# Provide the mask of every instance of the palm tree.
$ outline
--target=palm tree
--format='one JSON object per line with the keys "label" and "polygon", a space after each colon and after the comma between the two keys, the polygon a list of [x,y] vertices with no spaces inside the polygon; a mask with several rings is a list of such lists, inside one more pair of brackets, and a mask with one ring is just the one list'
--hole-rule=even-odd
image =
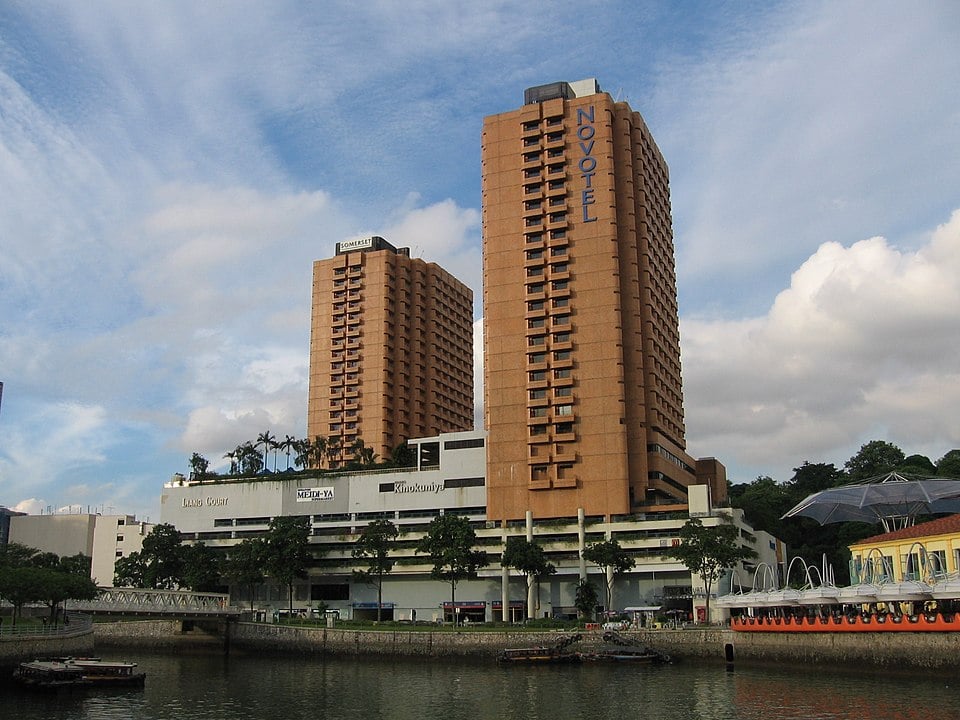
{"label": "palm tree", "polygon": [[295,445],[297,441],[294,437],[288,434],[286,435],[284,440],[278,443],[278,447],[284,450],[287,458],[287,470],[289,471],[291,466],[290,457]]}
{"label": "palm tree", "polygon": [[318,469],[322,467],[324,459],[327,457],[328,445],[328,440],[321,436],[316,436],[310,446],[310,456],[312,464]]}
{"label": "palm tree", "polygon": [[299,439],[295,441],[294,450],[296,454],[294,460],[295,466],[306,469],[311,463],[312,444],[306,439]]}
{"label": "palm tree", "polygon": [[230,460],[230,471],[229,469],[230,475],[237,474],[238,468],[238,461],[237,463],[239,447],[233,451],[229,451],[223,455],[224,458]]}
{"label": "palm tree", "polygon": [[263,461],[260,454],[252,442],[248,441],[237,448],[239,466],[241,472],[248,475],[259,473],[263,466]]}
{"label": "palm tree", "polygon": [[327,439],[325,452],[328,462],[328,467],[333,468],[335,463],[341,459],[342,447],[342,442],[339,436],[331,436]]}
{"label": "palm tree", "polygon": [[258,435],[255,445],[263,445],[264,449],[263,454],[263,466],[267,467],[267,460],[270,449],[274,448],[276,444],[276,436],[273,436],[268,430]]}

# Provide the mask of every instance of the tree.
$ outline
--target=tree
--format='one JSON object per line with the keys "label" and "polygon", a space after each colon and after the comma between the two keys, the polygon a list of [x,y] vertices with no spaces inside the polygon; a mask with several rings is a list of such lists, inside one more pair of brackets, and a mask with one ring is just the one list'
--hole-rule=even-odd
{"label": "tree", "polygon": [[527,618],[535,617],[534,596],[533,589],[535,580],[556,573],[556,567],[551,563],[547,561],[542,547],[535,542],[529,541],[523,537],[514,536],[507,539],[501,559],[501,566],[515,568],[527,578]]}
{"label": "tree", "polygon": [[32,560],[39,552],[38,550],[16,542],[10,542],[6,544],[0,544],[0,568],[9,567],[22,567],[32,565]]}
{"label": "tree", "polygon": [[141,550],[139,554],[144,564],[143,587],[159,589],[175,589],[183,584],[184,562],[182,543],[179,533],[175,527],[167,522],[155,526],[144,538]]}
{"label": "tree", "polygon": [[476,534],[467,518],[451,514],[444,514],[436,517],[430,524],[426,534],[417,545],[416,552],[429,555],[433,565],[430,576],[448,582],[451,587],[451,611],[456,612],[455,595],[457,583],[462,580],[476,577],[478,569],[488,565],[485,552],[473,549],[476,539]]}
{"label": "tree", "polygon": [[678,560],[692,572],[698,574],[703,581],[706,597],[706,617],[708,623],[710,616],[710,597],[713,584],[725,570],[731,568],[741,561],[757,556],[753,550],[739,544],[739,529],[729,521],[713,527],[705,527],[699,518],[690,518],[680,530],[680,543],[664,554]]}
{"label": "tree", "polygon": [[309,516],[279,516],[273,518],[270,522],[265,540],[265,550],[264,565],[267,573],[279,583],[288,589],[288,607],[291,617],[293,610],[293,587],[296,580],[305,577],[310,556],[309,543],[310,527]]}
{"label": "tree", "polygon": [[960,479],[960,449],[953,449],[948,452],[936,462],[937,474],[942,477]]}
{"label": "tree", "polygon": [[790,506],[787,496],[787,489],[768,476],[762,476],[750,483],[733,486],[729,496],[731,506],[744,509],[744,514],[750,521],[753,527],[773,533],[780,522],[780,517]]}
{"label": "tree", "polygon": [[896,469],[904,460],[904,453],[900,448],[886,441],[875,440],[862,445],[859,451],[847,461],[844,466],[849,477],[857,481],[888,473]]}
{"label": "tree", "polygon": [[146,562],[139,552],[133,552],[126,556],[117,559],[114,566],[114,573],[113,584],[117,587],[128,587],[141,588],[148,587],[146,578],[147,574]]}
{"label": "tree", "polygon": [[14,626],[21,615],[23,605],[27,603],[42,600],[44,593],[44,569],[30,566],[8,566],[0,569],[0,596],[8,601],[13,607],[12,621]]}
{"label": "tree", "polygon": [[183,564],[182,580],[184,585],[194,592],[215,592],[221,584],[222,567],[219,553],[201,542],[191,545],[183,546],[182,550]]}
{"label": "tree", "polygon": [[191,469],[190,478],[202,483],[202,481],[206,478],[209,467],[209,461],[201,455],[195,452],[194,452],[189,460],[189,464]]}
{"label": "tree", "polygon": [[913,454],[904,458],[897,468],[897,472],[907,475],[926,476],[933,476],[937,475],[937,468],[933,462],[926,456],[918,454]]}
{"label": "tree", "polygon": [[392,449],[391,455],[390,466],[398,468],[403,468],[416,467],[417,463],[417,456],[415,451],[408,445],[405,440]]}
{"label": "tree", "polygon": [[290,457],[297,443],[297,439],[289,434],[285,436],[284,440],[279,443],[279,448],[285,451],[285,453],[287,460],[287,465],[286,469],[290,471],[291,463]]}
{"label": "tree", "polygon": [[384,575],[392,571],[395,562],[389,555],[390,550],[399,533],[398,528],[388,519],[379,519],[371,522],[363,530],[352,552],[354,558],[368,561],[366,570],[354,571],[354,578],[364,582],[375,582],[377,589],[378,604],[377,611],[377,622],[381,622],[382,594],[382,587]]}
{"label": "tree", "polygon": [[263,459],[252,443],[248,441],[236,449],[238,460],[239,469],[242,474],[249,475],[254,475],[260,472],[264,466]]}
{"label": "tree", "polygon": [[586,621],[590,621],[596,608],[598,599],[598,595],[595,585],[585,578],[580,580],[577,586],[575,596],[575,606],[580,614]]}
{"label": "tree", "polygon": [[49,568],[41,568],[39,580],[39,599],[46,603],[50,609],[50,621],[55,623],[60,603],[68,599],[79,600],[93,600],[100,592],[91,577]]}
{"label": "tree", "polygon": [[309,440],[305,439],[299,439],[295,441],[294,450],[294,465],[299,468],[304,469],[308,468],[310,465],[312,446]]}
{"label": "tree", "polygon": [[237,474],[239,470],[239,466],[237,461],[240,448],[239,447],[233,451],[229,451],[222,456],[230,461],[230,466],[229,473],[232,475]]}
{"label": "tree", "polygon": [[604,568],[606,577],[606,609],[609,611],[613,609],[613,585],[616,578],[635,566],[635,562],[619,544],[614,538],[604,541],[595,543],[585,548],[583,556],[586,560]]}
{"label": "tree", "polygon": [[333,468],[337,466],[341,458],[342,450],[342,442],[340,437],[331,435],[326,441],[325,454],[327,459],[328,467]]}
{"label": "tree", "polygon": [[267,468],[268,452],[276,447],[276,436],[272,435],[269,430],[268,430],[258,435],[256,445],[262,445],[264,449],[262,457],[263,468]]}
{"label": "tree", "polygon": [[224,565],[224,573],[229,580],[243,587],[248,591],[251,613],[254,611],[255,589],[265,581],[264,565],[266,556],[266,545],[264,540],[260,538],[246,538],[228,550],[228,555]]}

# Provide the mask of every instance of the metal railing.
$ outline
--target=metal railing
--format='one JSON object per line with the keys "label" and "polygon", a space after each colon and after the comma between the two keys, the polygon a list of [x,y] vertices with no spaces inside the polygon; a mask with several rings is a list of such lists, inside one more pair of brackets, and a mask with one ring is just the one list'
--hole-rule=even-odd
{"label": "metal railing", "polygon": [[87,612],[152,615],[191,616],[223,616],[239,614],[239,609],[229,604],[229,595],[216,593],[202,593],[183,591],[128,588],[101,588],[101,594],[94,600],[72,603],[77,609]]}
{"label": "metal railing", "polygon": [[42,622],[39,626],[34,622],[21,621],[15,626],[10,618],[4,618],[0,626],[0,641],[7,639],[25,639],[33,637],[59,637],[64,638],[77,636],[89,633],[92,629],[92,619],[89,615],[78,613],[66,613],[62,622]]}

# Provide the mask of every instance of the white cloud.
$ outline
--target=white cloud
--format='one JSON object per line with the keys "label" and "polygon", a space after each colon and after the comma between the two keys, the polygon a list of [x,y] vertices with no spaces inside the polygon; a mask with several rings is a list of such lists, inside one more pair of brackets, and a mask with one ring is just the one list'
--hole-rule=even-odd
{"label": "white cloud", "polygon": [[917,250],[899,250],[883,238],[873,238],[845,247],[833,242],[825,243],[793,274],[790,287],[779,294],[766,316],[737,321],[685,318],[681,323],[689,447],[696,455],[714,454],[743,471],[789,479],[789,470],[804,460],[843,463],[865,440],[884,439],[898,444],[908,453],[929,454],[933,460],[960,443],[960,381],[956,359],[960,354],[960,209]]}

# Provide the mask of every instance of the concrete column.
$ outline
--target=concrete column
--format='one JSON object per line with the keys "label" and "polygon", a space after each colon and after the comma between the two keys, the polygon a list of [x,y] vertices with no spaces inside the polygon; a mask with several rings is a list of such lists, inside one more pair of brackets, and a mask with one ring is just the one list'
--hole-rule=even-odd
{"label": "concrete column", "polygon": [[585,545],[585,512],[583,508],[578,508],[578,551],[579,573],[580,581],[587,580],[586,561],[584,557]]}
{"label": "concrete column", "polygon": [[[508,567],[502,565],[501,574],[501,586],[502,622],[510,622],[511,616],[509,604],[509,588],[510,572]],[[507,522],[505,519],[501,521],[502,541],[504,547],[506,546],[507,536]]]}
{"label": "concrete column", "polygon": [[[537,617],[537,610],[538,606],[535,594],[535,584],[533,576],[527,576],[527,615],[530,619]],[[526,523],[526,538],[528,542],[533,542],[532,511],[528,510],[525,517]]]}

